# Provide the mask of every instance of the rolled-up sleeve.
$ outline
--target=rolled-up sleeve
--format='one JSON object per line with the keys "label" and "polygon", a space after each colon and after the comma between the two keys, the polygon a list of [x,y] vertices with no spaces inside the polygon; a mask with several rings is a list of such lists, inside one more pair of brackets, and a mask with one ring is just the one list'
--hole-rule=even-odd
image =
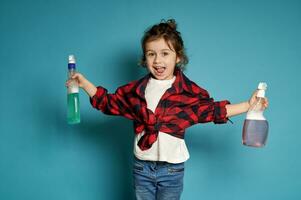
{"label": "rolled-up sleeve", "polygon": [[118,88],[115,93],[111,94],[108,93],[106,89],[98,85],[96,94],[92,97],[90,97],[90,102],[93,108],[94,108],[101,111],[105,114],[110,115],[118,115],[123,116],[130,119],[134,119],[133,114],[131,107],[128,102],[122,87]]}
{"label": "rolled-up sleeve", "polygon": [[231,103],[227,100],[223,100],[223,101],[214,102],[214,118],[213,122],[216,124],[220,124],[225,123],[228,121],[227,114],[226,105]]}
{"label": "rolled-up sleeve", "polygon": [[108,99],[107,94],[108,96],[107,89],[104,88],[100,86],[98,86],[95,95],[92,97],[90,97],[90,102],[93,108],[100,110],[104,112],[107,110],[110,110],[113,108],[111,106],[110,109],[108,109]]}
{"label": "rolled-up sleeve", "polygon": [[207,97],[209,98],[205,98],[201,99],[201,103],[199,104],[198,111],[198,122],[201,123],[214,122],[215,124],[219,124],[226,123],[229,119],[227,118],[227,114],[226,105],[231,103],[227,100],[219,101],[215,101],[213,100],[215,99]]}

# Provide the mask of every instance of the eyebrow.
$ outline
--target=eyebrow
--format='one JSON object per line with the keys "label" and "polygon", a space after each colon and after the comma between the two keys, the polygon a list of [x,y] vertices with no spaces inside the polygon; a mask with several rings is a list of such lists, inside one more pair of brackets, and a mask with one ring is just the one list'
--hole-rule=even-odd
{"label": "eyebrow", "polygon": [[[174,51],[170,49],[163,49],[159,51],[164,51],[168,50],[169,51]],[[154,50],[149,49],[151,50],[146,50],[146,52],[151,51],[156,51]]]}

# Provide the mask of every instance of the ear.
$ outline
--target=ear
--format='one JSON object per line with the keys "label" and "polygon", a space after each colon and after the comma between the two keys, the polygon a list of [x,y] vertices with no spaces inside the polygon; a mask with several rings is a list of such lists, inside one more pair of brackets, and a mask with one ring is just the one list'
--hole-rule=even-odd
{"label": "ear", "polygon": [[180,63],[181,61],[180,57],[177,56],[176,60],[176,64]]}

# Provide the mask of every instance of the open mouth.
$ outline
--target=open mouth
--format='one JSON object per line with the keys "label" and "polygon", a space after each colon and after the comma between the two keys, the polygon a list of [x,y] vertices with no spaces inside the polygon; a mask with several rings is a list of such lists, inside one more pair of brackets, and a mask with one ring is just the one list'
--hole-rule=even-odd
{"label": "open mouth", "polygon": [[154,67],[156,73],[159,75],[163,74],[166,69],[166,67]]}

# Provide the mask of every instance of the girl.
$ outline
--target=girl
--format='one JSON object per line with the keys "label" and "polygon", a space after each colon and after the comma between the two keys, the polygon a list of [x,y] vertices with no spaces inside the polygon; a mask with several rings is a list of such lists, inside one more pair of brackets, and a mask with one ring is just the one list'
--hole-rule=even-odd
{"label": "girl", "polygon": [[[134,148],[134,162],[133,169],[135,194],[137,199],[153,200],[158,199],[163,200],[180,199],[183,188],[184,162],[190,157],[184,139],[185,129],[195,124],[200,123],[212,122],[217,123],[227,123],[229,117],[246,112],[251,104],[256,100],[256,95],[257,91],[255,91],[249,101],[244,102],[237,104],[230,104],[228,100],[220,101],[215,101],[211,98],[206,90],[200,87],[185,76],[182,71],[188,62],[180,32],[177,31],[175,19],[164,21],[164,20],[148,29],[145,33],[142,39],[142,45],[143,55],[140,64],[148,69],[149,73],[141,79],[131,82],[118,88],[115,93],[109,94],[106,89],[100,86],[96,87],[90,82],[80,73],[76,73],[72,78],[77,80],[80,86],[90,97],[90,101],[93,107],[109,115],[119,115],[127,118],[133,120],[135,133]],[[263,106],[268,107],[267,98]],[[66,82],[66,86],[70,85],[70,80]]]}

